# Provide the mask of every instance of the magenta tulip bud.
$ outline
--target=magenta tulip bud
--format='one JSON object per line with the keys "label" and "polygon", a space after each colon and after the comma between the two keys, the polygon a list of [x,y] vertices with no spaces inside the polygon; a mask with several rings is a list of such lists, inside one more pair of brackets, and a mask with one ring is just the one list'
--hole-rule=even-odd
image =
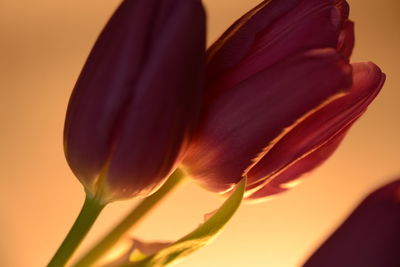
{"label": "magenta tulip bud", "polygon": [[199,119],[204,84],[205,60],[205,15],[200,0],[125,0],[114,13],[92,49],[71,96],[66,117],[64,136],[65,152],[68,163],[89,194],[107,201],[138,196],[147,196],[156,190],[180,162]]}
{"label": "magenta tulip bud", "polygon": [[385,77],[377,66],[371,63],[348,64],[354,42],[353,23],[348,20],[348,6],[345,1],[335,0],[282,0],[278,1],[265,1],[238,20],[208,49],[207,92],[205,106],[200,125],[183,163],[188,173],[204,187],[215,192],[227,192],[244,176],[248,177],[247,199],[258,199],[285,191],[301,175],[313,169],[329,157],[339,144],[348,129],[363,113],[382,87]]}
{"label": "magenta tulip bud", "polygon": [[374,192],[365,199],[345,221],[310,258],[303,267],[335,267],[339,266],[346,267],[396,267],[400,266],[400,248],[399,244],[400,236],[400,179],[381,188]]}

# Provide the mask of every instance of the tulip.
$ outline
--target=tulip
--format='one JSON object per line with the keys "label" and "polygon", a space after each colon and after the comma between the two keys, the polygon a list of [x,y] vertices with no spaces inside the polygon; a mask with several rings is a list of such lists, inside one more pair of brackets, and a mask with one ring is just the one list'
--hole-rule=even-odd
{"label": "tulip", "polygon": [[349,8],[344,0],[273,0],[263,2],[234,23],[208,50],[205,106],[200,124],[183,163],[185,170],[202,186],[212,191],[221,193],[229,191],[244,175],[248,179],[247,199],[261,199],[286,190],[294,184],[301,175],[315,168],[327,159],[335,150],[352,124],[361,116],[382,87],[385,77],[377,66],[372,63],[349,63],[354,41],[353,23],[348,18]]}
{"label": "tulip", "polygon": [[399,244],[400,234],[400,180],[397,180],[377,190],[369,195],[321,247],[309,258],[303,267],[335,267],[339,266],[346,267],[396,267],[400,266],[400,248]]}
{"label": "tulip", "polygon": [[114,13],[95,44],[84,66],[70,99],[65,122],[64,141],[65,154],[70,167],[90,196],[101,199],[105,202],[137,196],[146,196],[158,189],[181,161],[199,119],[203,91],[205,60],[205,15],[200,0],[125,0]]}

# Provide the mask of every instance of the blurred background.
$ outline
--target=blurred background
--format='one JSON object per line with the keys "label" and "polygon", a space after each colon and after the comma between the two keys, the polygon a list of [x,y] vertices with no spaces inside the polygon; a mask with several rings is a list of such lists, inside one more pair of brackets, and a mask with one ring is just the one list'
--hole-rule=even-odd
{"label": "blurred background", "polygon": [[[52,0],[34,0],[26,1],[0,0],[0,204],[0,266],[24,267],[44,266],[58,247],[78,214],[84,199],[84,194],[81,186],[72,174],[65,161],[62,148],[62,135],[65,112],[69,95],[88,53],[100,30],[119,2],[115,0],[56,1]],[[260,267],[264,266],[281,267],[299,266],[320,242],[326,238],[368,192],[400,175],[400,122],[400,82],[399,78],[400,46],[400,2],[396,0],[350,0],[352,18],[356,23],[356,44],[353,61],[372,61],[378,64],[387,75],[387,82],[383,90],[364,117],[354,126],[340,148],[330,160],[306,179],[297,188],[270,201],[255,205],[243,205],[220,237],[209,246],[192,255],[176,266],[182,267],[223,266],[240,267],[245,266]],[[219,206],[222,199],[203,190],[192,183],[187,183],[173,194],[134,231],[134,235],[144,239],[176,239],[201,223],[204,215]],[[237,18],[260,1],[256,0],[205,0],[209,21],[209,42],[215,40],[221,32]],[[112,204],[106,208],[82,247],[87,247],[93,242],[134,204],[134,200]]]}

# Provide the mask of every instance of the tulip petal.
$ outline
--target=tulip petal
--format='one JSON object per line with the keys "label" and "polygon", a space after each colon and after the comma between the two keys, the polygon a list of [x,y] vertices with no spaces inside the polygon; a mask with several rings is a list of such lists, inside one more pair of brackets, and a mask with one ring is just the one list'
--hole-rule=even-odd
{"label": "tulip petal", "polygon": [[168,20],[159,20],[158,29],[154,30],[156,41],[137,85],[137,90],[134,98],[127,109],[123,125],[121,125],[109,165],[107,175],[108,186],[111,190],[127,197],[143,195],[147,195],[157,189],[173,170],[185,151],[199,118],[203,87],[203,75],[205,67],[204,53],[205,47],[204,13],[199,1],[175,0],[163,1],[169,5]]}
{"label": "tulip petal", "polygon": [[310,258],[303,266],[306,267],[335,267],[339,266],[348,267],[376,267],[380,266],[389,267],[396,267],[400,266],[400,248],[399,244],[400,234],[400,180],[397,180],[374,192],[365,199],[337,230],[333,234]]}
{"label": "tulip petal", "polygon": [[299,0],[289,0],[287,1],[264,1],[244,15],[230,27],[228,29],[207,51],[208,55],[208,68],[209,78],[213,81],[214,76],[218,76],[222,73],[238,64],[246,55],[251,48],[255,40],[255,36],[265,28],[269,26],[276,20],[298,4]]}
{"label": "tulip petal", "polygon": [[94,192],[101,183],[109,198],[123,198],[152,193],[172,171],[179,160],[197,123],[201,107],[205,64],[205,24],[204,11],[199,0],[125,0],[112,18],[96,44],[73,93],[67,117],[65,133],[66,154],[69,162],[76,175]]}
{"label": "tulip petal", "polygon": [[124,104],[131,98],[133,82],[138,75],[146,56],[145,52],[150,42],[150,36],[151,26],[157,1],[153,0],[139,1],[128,0],[122,2],[100,35],[87,60],[71,96],[66,117],[64,135],[65,153],[69,164],[76,175],[83,183],[92,182],[99,173],[109,154],[110,142],[113,134],[109,129],[114,127],[120,114],[123,112]]}
{"label": "tulip petal", "polygon": [[[372,63],[357,63],[353,65],[353,86],[350,92],[344,96],[335,100],[307,118],[281,138],[276,144],[265,151],[263,156],[247,173],[249,180],[253,181],[253,186],[260,186],[259,182],[264,180],[264,184],[269,183],[269,181],[284,172],[294,164],[322,146],[339,133],[349,126],[364,113],[366,109],[379,92],[383,85],[385,76],[377,66]],[[285,175],[285,180],[291,180],[296,178],[303,173],[301,168],[296,168],[298,172],[289,171],[293,175],[291,178]],[[315,165],[319,165],[323,159],[318,157],[311,157],[311,159],[316,160]]]}
{"label": "tulip petal", "polygon": [[[246,200],[256,200],[257,202],[269,199],[273,195],[286,191],[299,183],[299,177],[300,177],[316,168],[332,155],[340,144],[348,130],[351,126],[348,126],[327,142],[305,157],[298,160],[289,167],[267,182],[268,183],[259,183],[263,186],[255,192],[246,197]],[[250,194],[253,188],[259,188],[260,185],[255,184],[247,189]]]}
{"label": "tulip petal", "polygon": [[344,57],[350,58],[354,45],[355,40],[354,37],[354,24],[352,21],[348,20],[349,21],[346,21],[342,30],[340,33],[338,41],[337,49],[341,52]]}
{"label": "tulip petal", "polygon": [[[351,85],[351,67],[345,63],[346,59],[332,49],[313,50],[289,59],[255,75],[233,88],[226,91],[213,101],[207,109],[203,118],[197,135],[189,151],[184,163],[191,175],[207,188],[213,191],[222,191],[229,190],[234,183],[240,180],[242,174],[264,147],[281,134],[282,130],[298,122],[300,118],[314,111],[325,101],[341,93]],[[279,80],[275,77],[285,77]]]}
{"label": "tulip petal", "polygon": [[[342,27],[348,16],[348,8],[345,1],[336,1],[332,0],[326,1],[315,0],[295,1],[272,1],[254,9],[247,14],[237,24],[242,27],[237,30],[234,24],[209,50],[208,74],[209,94],[215,95],[240,82],[252,75],[286,58],[314,48],[337,48],[338,40]],[[352,44],[346,41],[346,50],[352,50]],[[348,36],[353,32],[347,31]]]}

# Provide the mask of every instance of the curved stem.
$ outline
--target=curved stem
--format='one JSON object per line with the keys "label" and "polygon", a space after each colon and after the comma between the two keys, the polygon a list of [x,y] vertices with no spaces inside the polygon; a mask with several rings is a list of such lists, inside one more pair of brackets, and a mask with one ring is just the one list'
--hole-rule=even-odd
{"label": "curved stem", "polygon": [[152,195],[146,198],[130,211],[126,217],[110,232],[86,254],[73,265],[75,267],[84,267],[91,266],[110,249],[134,226],[153,208],[169,193],[182,181],[185,175],[181,170],[177,169],[170,177],[164,185],[157,191]]}
{"label": "curved stem", "polygon": [[65,266],[68,261],[89,231],[92,226],[100,213],[105,206],[105,204],[102,204],[95,199],[86,196],[85,201],[80,213],[69,232],[61,245],[49,263],[47,267],[58,267]]}

